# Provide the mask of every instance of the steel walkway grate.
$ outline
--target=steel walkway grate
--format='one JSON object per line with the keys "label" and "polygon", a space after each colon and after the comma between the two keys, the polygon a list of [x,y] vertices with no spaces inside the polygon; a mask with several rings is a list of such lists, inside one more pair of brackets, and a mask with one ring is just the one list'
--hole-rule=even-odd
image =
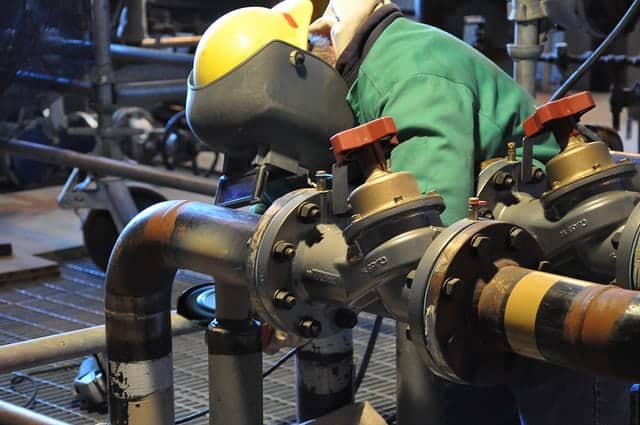
{"label": "steel walkway grate", "polygon": [[[104,275],[87,259],[67,261],[61,264],[61,276],[7,285],[0,288],[0,345],[82,328],[103,323],[103,287]],[[32,409],[38,412],[72,424],[93,425],[107,420],[105,413],[82,410],[72,394],[71,385],[81,359],[72,360],[27,370],[33,381],[27,379],[12,386],[11,381],[15,374],[0,375],[0,399],[20,405],[26,404],[33,395],[33,382],[37,383],[37,392]],[[202,410],[208,406],[207,352],[203,333],[197,333],[174,338],[174,369],[176,417],[182,417]],[[357,400],[368,400],[384,417],[390,417],[395,411],[395,328],[392,320],[384,320],[365,380],[357,396]],[[293,361],[289,361],[264,380],[264,424],[282,425],[295,423],[295,395]],[[365,348],[373,322],[373,316],[361,315],[359,324],[354,330],[355,353],[357,361]],[[208,282],[207,276],[180,270],[174,284],[174,300],[184,290],[196,284]],[[264,356],[264,369],[269,368],[281,355]],[[196,425],[208,425],[208,419],[204,417],[188,423]]]}

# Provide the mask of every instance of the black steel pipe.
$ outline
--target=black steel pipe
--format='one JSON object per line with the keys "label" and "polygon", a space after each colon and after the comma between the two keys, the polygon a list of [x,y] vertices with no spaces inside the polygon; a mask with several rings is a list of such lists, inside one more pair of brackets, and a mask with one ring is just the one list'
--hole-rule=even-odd
{"label": "black steel pipe", "polygon": [[122,63],[149,63],[162,64],[183,65],[189,67],[193,66],[193,54],[170,52],[141,47],[136,47],[117,44],[111,44],[110,50],[114,61]]}
{"label": "black steel pipe", "polygon": [[124,7],[122,10],[120,18],[120,24],[118,28],[118,38],[125,43],[130,44],[140,44],[147,35],[147,25],[146,0],[125,0]]}
{"label": "black steel pipe", "polygon": [[[179,45],[181,43],[197,43],[198,37],[170,37],[158,39],[157,43],[153,44],[154,39],[145,39],[143,46],[149,47],[140,47],[125,45],[114,43],[109,44],[109,51],[112,61],[122,64],[139,64],[152,63],[157,64],[180,65],[190,68],[193,64],[193,54],[181,53],[163,50],[158,50],[158,47],[169,47],[174,43]],[[95,48],[94,42],[86,40],[76,39],[47,35],[44,39],[46,50],[54,53],[69,56],[90,57]]]}
{"label": "black steel pipe", "polygon": [[183,79],[175,79],[177,80],[155,81],[151,81],[117,84],[114,89],[115,103],[119,106],[134,106],[147,105],[157,103],[167,103],[184,104],[186,99],[187,91],[187,82]]}
{"label": "black steel pipe", "polygon": [[172,172],[159,170],[152,167],[131,163],[80,153],[74,151],[18,140],[10,140],[8,141],[0,141],[0,151],[9,152],[17,156],[41,162],[62,166],[72,167],[107,176],[116,176],[148,183],[211,196],[215,195],[217,180],[209,179]]}
{"label": "black steel pipe", "polygon": [[174,425],[173,386],[173,371],[171,355],[170,304],[172,282],[178,268],[188,269],[212,275],[218,284],[233,285],[245,284],[245,264],[248,254],[248,241],[255,230],[259,216],[198,202],[170,201],[155,205],[139,214],[125,227],[113,250],[107,271],[105,307],[109,389],[109,412],[111,425],[138,425],[143,424]]}
{"label": "black steel pipe", "polygon": [[18,81],[45,89],[50,90],[78,93],[85,95],[89,95],[94,87],[91,82],[85,80],[73,79],[65,77],[24,70],[20,70],[16,72],[16,77]]}

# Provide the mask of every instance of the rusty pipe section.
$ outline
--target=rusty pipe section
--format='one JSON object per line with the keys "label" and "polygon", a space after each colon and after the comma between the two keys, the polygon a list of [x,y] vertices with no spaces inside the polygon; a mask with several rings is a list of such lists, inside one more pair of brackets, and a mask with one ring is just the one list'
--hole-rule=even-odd
{"label": "rusty pipe section", "polygon": [[504,349],[528,357],[567,367],[584,369],[594,373],[630,379],[640,379],[640,292],[627,290],[611,285],[602,285],[508,265],[500,270],[481,292],[478,305],[478,317],[481,323]]}
{"label": "rusty pipe section", "polygon": [[171,354],[170,300],[172,283],[177,269],[182,268],[212,275],[219,284],[234,285],[245,285],[244,265],[248,254],[248,242],[257,224],[259,216],[199,202],[171,201],[155,205],[139,214],[125,227],[114,247],[107,270],[105,308],[109,390],[109,412],[111,425],[174,424],[173,385],[173,368]]}

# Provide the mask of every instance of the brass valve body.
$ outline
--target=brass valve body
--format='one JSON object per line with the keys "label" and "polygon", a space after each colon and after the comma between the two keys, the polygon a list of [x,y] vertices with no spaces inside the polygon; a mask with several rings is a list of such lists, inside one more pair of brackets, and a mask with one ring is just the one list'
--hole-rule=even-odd
{"label": "brass valve body", "polygon": [[605,143],[599,141],[587,143],[581,135],[573,135],[570,138],[566,148],[559,154],[550,160],[547,164],[546,168],[551,187],[551,191],[559,189],[584,178],[592,176],[620,166],[613,159]]}
{"label": "brass valve body", "polygon": [[398,206],[424,198],[420,190],[416,179],[414,175],[408,172],[402,172],[392,173],[379,169],[372,172],[366,181],[352,192],[349,199],[353,210],[353,221],[356,222],[372,215]]}

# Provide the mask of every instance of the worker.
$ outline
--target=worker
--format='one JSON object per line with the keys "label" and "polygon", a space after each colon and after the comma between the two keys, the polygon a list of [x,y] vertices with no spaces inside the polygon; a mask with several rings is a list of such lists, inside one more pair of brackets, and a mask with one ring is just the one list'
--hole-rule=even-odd
{"label": "worker", "polygon": [[[392,116],[398,128],[399,145],[391,152],[392,171],[409,171],[416,175],[422,192],[437,190],[445,200],[444,224],[450,224],[465,216],[468,198],[474,194],[476,177],[482,162],[491,158],[505,156],[507,142],[522,140],[522,121],[536,109],[535,101],[506,74],[488,59],[456,38],[440,30],[405,18],[397,6],[385,0],[331,0],[322,16],[309,26],[313,8],[309,0],[285,0],[271,9],[257,8],[239,9],[220,18],[204,34],[195,54],[193,81],[195,85],[206,85],[222,77],[274,40],[280,40],[302,49],[308,48],[309,27],[314,33],[311,49],[337,70],[349,86],[348,100],[359,124],[384,116]],[[565,424],[629,424],[629,393],[627,384],[601,380],[579,373],[540,365],[540,373],[545,379],[531,379],[529,384],[480,388],[450,383],[432,375],[428,377],[429,391],[421,395],[426,403],[438,408],[424,423],[431,425],[516,425],[522,420],[528,425]],[[535,141],[534,157],[544,162],[560,151],[551,135]],[[534,365],[529,378],[537,378],[538,366]]]}

